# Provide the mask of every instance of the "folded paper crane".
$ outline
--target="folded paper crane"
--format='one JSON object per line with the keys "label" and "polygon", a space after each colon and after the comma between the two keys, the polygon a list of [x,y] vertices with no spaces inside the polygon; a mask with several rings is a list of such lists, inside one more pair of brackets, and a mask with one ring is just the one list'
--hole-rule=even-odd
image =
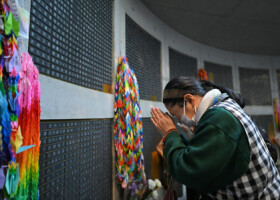
{"label": "folded paper crane", "polygon": [[17,164],[13,162],[10,164],[9,164],[7,173],[6,177],[5,186],[6,190],[9,195],[15,193],[17,188],[20,176],[19,173],[19,169],[18,164]]}

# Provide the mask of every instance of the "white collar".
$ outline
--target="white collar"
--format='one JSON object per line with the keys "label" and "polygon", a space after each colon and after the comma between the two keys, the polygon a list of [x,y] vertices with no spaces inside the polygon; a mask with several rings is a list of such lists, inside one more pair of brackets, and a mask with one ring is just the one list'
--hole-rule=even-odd
{"label": "white collar", "polygon": [[197,125],[199,121],[202,116],[210,106],[212,106],[215,99],[216,98],[220,96],[221,95],[221,91],[217,89],[213,89],[211,90],[205,94],[201,101],[198,109],[195,115],[195,124]]}

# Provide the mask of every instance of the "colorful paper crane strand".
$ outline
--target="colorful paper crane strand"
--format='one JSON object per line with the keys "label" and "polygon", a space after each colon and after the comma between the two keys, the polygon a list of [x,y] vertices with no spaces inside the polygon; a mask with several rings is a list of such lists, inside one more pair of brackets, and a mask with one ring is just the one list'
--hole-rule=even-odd
{"label": "colorful paper crane strand", "polygon": [[119,60],[116,77],[115,96],[115,100],[114,109],[115,113],[114,118],[114,138],[115,142],[116,176],[118,181],[122,186],[125,189],[130,182],[137,183],[145,182],[146,180],[144,169],[143,144],[143,134],[141,114],[141,110],[139,104],[139,90],[137,80],[133,70],[130,69],[128,65],[126,57],[120,57]]}
{"label": "colorful paper crane strand", "polygon": [[[14,17],[14,11],[8,6],[11,1],[3,0],[0,9],[4,19],[4,36],[0,35],[0,123],[0,130],[2,141],[2,147],[0,156],[0,168],[2,163],[8,164],[9,168],[6,174],[5,190],[9,198],[18,199],[38,199],[39,158],[40,138],[40,92],[39,73],[32,60],[29,54],[23,54],[20,62],[18,53],[17,38],[19,31],[19,20]],[[29,149],[30,145],[34,147]]]}
{"label": "colorful paper crane strand", "polygon": [[16,159],[19,164],[20,175],[19,186],[18,191],[16,197],[24,199],[37,199],[38,191],[39,167],[39,150],[41,141],[40,140],[40,106],[40,92],[39,73],[36,67],[33,63],[32,59],[28,53],[24,53],[26,54],[22,54],[20,76],[20,78],[18,86],[21,93],[19,97],[19,103],[21,108],[21,112],[19,118],[19,124],[21,127],[23,139],[23,146],[32,145],[37,145],[32,148],[17,155]]}
{"label": "colorful paper crane strand", "polygon": [[15,66],[18,59],[17,49],[17,38],[14,33],[19,31],[19,21],[14,18],[13,14],[10,10],[9,6],[6,0],[3,0],[0,8],[1,12],[4,17],[4,31],[5,35],[0,35],[1,48],[0,53],[0,81],[1,79],[0,88],[0,105],[1,103],[0,113],[1,117],[0,117],[3,142],[3,151],[0,153],[3,157],[3,162],[9,166],[9,168],[6,173],[5,190],[9,198],[13,198],[18,188],[19,172],[18,165],[16,162],[16,152],[22,144],[22,139],[20,129],[18,125],[18,117],[20,112],[19,105],[17,100],[20,93],[19,92],[17,87],[19,78],[18,71],[16,71],[16,66],[19,70],[20,65]]}

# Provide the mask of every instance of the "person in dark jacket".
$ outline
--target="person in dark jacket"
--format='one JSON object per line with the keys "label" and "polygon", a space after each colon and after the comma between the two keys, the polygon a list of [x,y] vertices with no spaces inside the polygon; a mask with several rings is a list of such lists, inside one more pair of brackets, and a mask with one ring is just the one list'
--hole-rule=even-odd
{"label": "person in dark jacket", "polygon": [[163,101],[169,113],[177,118],[181,124],[189,127],[194,126],[194,133],[192,137],[186,137],[178,132],[174,123],[170,116],[166,113],[162,113],[159,108],[152,108],[151,113],[152,117],[151,120],[160,133],[163,135],[163,141],[164,145],[163,152],[169,172],[177,181],[202,194],[200,198],[207,196],[210,199],[280,199],[280,176],[271,157],[268,149],[257,127],[248,115],[244,112],[242,108],[245,104],[242,96],[231,90],[214,84],[207,81],[200,82],[193,78],[189,77],[179,77],[169,81],[164,90]]}
{"label": "person in dark jacket", "polygon": [[258,128],[258,129],[260,132],[265,142],[267,147],[274,162],[275,163],[277,162],[277,158],[278,158],[276,147],[274,146],[270,140],[266,130],[261,126],[257,123],[255,123]]}

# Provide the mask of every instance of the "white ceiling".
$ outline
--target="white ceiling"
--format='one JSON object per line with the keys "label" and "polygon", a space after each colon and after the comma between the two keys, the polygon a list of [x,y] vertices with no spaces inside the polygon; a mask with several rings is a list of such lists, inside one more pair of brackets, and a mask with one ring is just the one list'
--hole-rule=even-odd
{"label": "white ceiling", "polygon": [[165,23],[180,33],[195,41],[211,46],[222,49],[237,52],[250,54],[267,55],[280,56],[280,0],[141,0],[149,9]]}

